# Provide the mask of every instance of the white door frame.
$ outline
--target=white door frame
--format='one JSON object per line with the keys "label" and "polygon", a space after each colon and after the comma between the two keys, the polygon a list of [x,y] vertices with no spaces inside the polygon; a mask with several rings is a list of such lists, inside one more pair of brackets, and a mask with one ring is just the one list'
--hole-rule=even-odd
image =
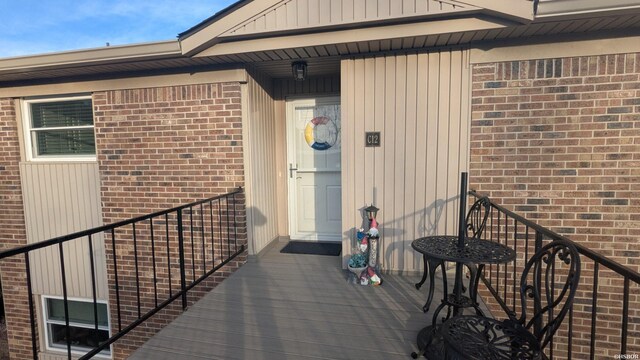
{"label": "white door frame", "polygon": [[292,161],[295,157],[295,143],[293,138],[294,132],[291,128],[292,122],[295,116],[294,112],[295,106],[303,105],[315,106],[319,100],[334,101],[338,104],[342,103],[339,95],[324,95],[320,96],[286,97],[286,117],[285,121],[286,141],[286,152],[287,154],[286,169],[288,197],[288,228],[290,237],[295,237],[300,240],[313,241],[323,241],[342,242],[342,234],[338,234],[337,237],[331,237],[321,234],[317,234],[313,237],[309,237],[301,238],[299,233],[297,233],[296,220],[298,215],[297,206],[297,193],[296,182],[297,180],[295,176],[290,176],[289,166],[298,167]]}

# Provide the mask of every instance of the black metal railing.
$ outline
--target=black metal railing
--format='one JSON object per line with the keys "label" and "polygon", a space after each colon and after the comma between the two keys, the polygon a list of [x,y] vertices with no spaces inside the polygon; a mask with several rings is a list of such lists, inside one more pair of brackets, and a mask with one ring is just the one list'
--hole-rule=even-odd
{"label": "black metal railing", "polygon": [[[612,358],[617,355],[640,353],[640,337],[635,326],[640,322],[640,296],[640,273],[533,222],[491,201],[491,210],[483,238],[510,246],[517,252],[517,259],[515,263],[503,265],[494,265],[486,267],[481,279],[490,293],[505,313],[517,313],[519,305],[519,289],[520,275],[527,261],[545,244],[554,240],[563,239],[574,244],[581,256],[581,278],[576,297],[564,322],[545,352],[550,359],[556,358],[569,359],[573,358],[590,359],[605,357]],[[471,191],[470,196],[481,197],[478,193]]]}
{"label": "black metal railing", "polygon": [[[48,273],[60,278],[61,297],[64,302],[64,316],[66,347],[65,351],[69,360],[72,356],[88,359],[110,348],[112,344],[176,300],[181,299],[182,310],[186,309],[190,290],[242,253],[245,249],[242,225],[244,221],[244,202],[241,188],[233,192],[154,213],[0,252],[0,260],[23,260],[28,301],[33,359],[38,358],[37,323],[34,311],[33,274],[34,261],[54,252],[58,253],[55,260],[59,273]],[[93,328],[98,332],[98,272],[107,270],[106,279],[109,290],[109,302],[112,308],[110,316],[112,333],[110,337],[84,354],[72,350],[69,309],[69,280],[78,275],[70,272],[82,271],[77,264],[70,266],[72,247],[81,245],[85,241],[90,272],[88,284],[93,303]]]}

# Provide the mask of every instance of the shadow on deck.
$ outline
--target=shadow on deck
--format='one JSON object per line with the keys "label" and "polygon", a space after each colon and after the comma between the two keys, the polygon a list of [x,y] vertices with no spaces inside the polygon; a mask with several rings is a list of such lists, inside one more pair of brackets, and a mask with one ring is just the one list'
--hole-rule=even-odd
{"label": "shadow on deck", "polygon": [[[262,257],[246,264],[148,341],[132,355],[130,359],[341,359],[407,359],[412,351],[417,350],[415,340],[419,330],[431,321],[431,314],[424,314],[421,309],[426,299],[426,285],[419,291],[412,285],[420,279],[416,276],[385,275],[383,285],[378,287],[362,286],[350,283],[348,273],[340,268],[340,257],[282,254],[278,251],[286,243],[278,243]],[[440,281],[436,278],[435,305],[441,298]]]}

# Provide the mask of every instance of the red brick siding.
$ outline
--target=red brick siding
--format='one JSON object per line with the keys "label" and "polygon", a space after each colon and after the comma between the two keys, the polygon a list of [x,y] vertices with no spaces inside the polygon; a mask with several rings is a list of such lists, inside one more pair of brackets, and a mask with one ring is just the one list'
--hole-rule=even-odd
{"label": "red brick siding", "polygon": [[[2,214],[0,218],[0,250],[7,249],[27,244],[23,207],[23,202],[19,171],[20,153],[16,115],[13,99],[0,99],[0,203],[2,207]],[[31,344],[31,334],[28,307],[23,305],[27,303],[27,294],[25,264],[23,257],[19,257],[0,261],[0,269],[7,326],[10,331],[9,344],[11,358],[24,359],[32,357]]]}
{"label": "red brick siding", "polygon": [[[528,218],[635,270],[640,270],[640,123],[640,54],[612,55],[483,64],[473,66],[472,125],[470,171],[470,187],[490,195],[495,201]],[[622,279],[601,268],[598,292],[599,303],[597,332],[599,356],[612,357],[620,352],[622,293]],[[583,259],[581,290],[576,301],[576,318],[574,322],[573,358],[581,358],[588,353],[591,322],[589,317],[593,286],[593,263]],[[632,285],[629,343],[630,353],[640,353],[640,322],[638,286]]]}
{"label": "red brick siding", "polygon": [[[244,185],[240,85],[236,83],[210,84],[101,92],[94,95],[97,156],[100,170],[104,222],[109,223],[226,193]],[[154,294],[149,225],[139,224],[136,229],[138,253],[139,283],[135,279],[135,264],[131,226],[116,233],[116,246],[123,326],[137,317],[136,285],[141,287],[142,297],[142,314],[153,306]],[[154,317],[115,345],[114,358],[124,358],[180,312],[179,301]],[[169,293],[167,264],[166,253],[166,239],[160,219],[154,226],[158,277],[163,279],[156,284],[161,297]],[[191,304],[245,262],[244,254],[197,287],[188,296]],[[113,246],[107,241],[107,263],[110,288],[110,305],[113,330],[117,330],[117,317],[114,286]],[[179,270],[174,216],[170,221],[171,274],[173,291],[179,287]],[[244,206],[238,206],[237,215],[243,229],[239,235],[239,243],[246,244],[246,238]],[[195,252],[196,276],[201,275],[200,236],[196,231]],[[194,224],[198,230],[199,209],[194,210]],[[215,244],[215,254],[221,254],[221,248],[227,246]],[[188,231],[184,242],[190,247],[191,239]],[[191,251],[186,251],[187,263],[191,265]],[[187,266],[187,278],[193,277],[192,268]],[[205,245],[205,254],[211,253],[210,245]],[[190,219],[186,214],[183,218],[187,226]],[[205,221],[204,230],[210,230]]]}

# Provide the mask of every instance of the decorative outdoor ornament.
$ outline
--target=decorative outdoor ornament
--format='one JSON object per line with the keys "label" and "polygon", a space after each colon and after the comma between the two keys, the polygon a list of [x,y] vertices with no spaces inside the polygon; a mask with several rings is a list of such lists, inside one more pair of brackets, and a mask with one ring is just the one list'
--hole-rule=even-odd
{"label": "decorative outdoor ornament", "polygon": [[380,235],[378,228],[378,224],[376,220],[376,216],[379,209],[372,205],[364,209],[366,217],[369,221],[369,229],[365,232],[364,228],[360,228],[357,232],[356,236],[357,244],[354,255],[353,253],[348,262],[348,269],[357,276],[357,281],[362,285],[370,285],[377,286],[382,284],[382,280],[377,272],[377,264],[378,242]]}
{"label": "decorative outdoor ornament", "polygon": [[338,135],[338,128],[332,120],[324,116],[320,116],[314,118],[308,122],[305,128],[304,133],[305,140],[310,147],[316,150],[327,150],[337,143]]}

